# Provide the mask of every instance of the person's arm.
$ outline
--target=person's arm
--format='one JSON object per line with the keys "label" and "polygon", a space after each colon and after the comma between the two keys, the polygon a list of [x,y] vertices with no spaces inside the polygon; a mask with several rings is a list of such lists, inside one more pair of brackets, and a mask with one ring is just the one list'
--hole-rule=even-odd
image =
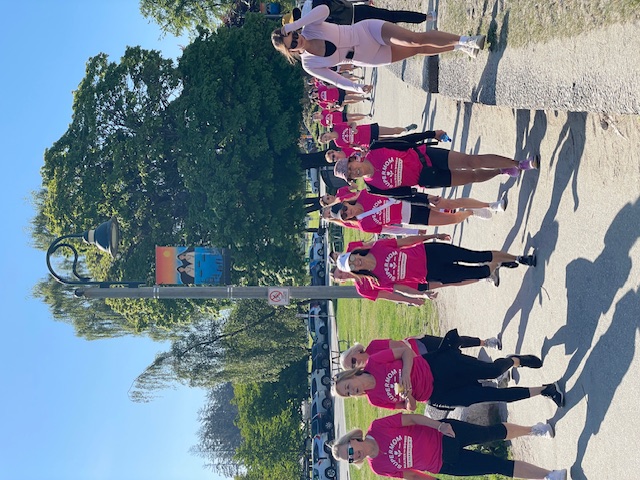
{"label": "person's arm", "polygon": [[402,417],[402,426],[407,426],[420,425],[429,427],[437,430],[443,434],[450,437],[455,438],[455,433],[453,429],[449,423],[436,420],[430,418],[424,415],[410,414],[403,414]]}
{"label": "person's arm", "polygon": [[419,235],[424,231],[417,229],[413,228],[409,228],[392,225],[387,225],[382,227],[380,233],[385,234],[397,236],[408,235]]}
{"label": "person's arm", "polygon": [[370,86],[364,84],[351,81],[327,67],[314,67],[307,64],[306,63],[303,56],[302,63],[303,67],[309,74],[344,90],[361,94],[365,94],[370,90]]}
{"label": "person's arm", "polygon": [[404,470],[403,473],[403,479],[408,480],[423,480],[427,479],[432,480],[437,480],[433,477],[423,472],[416,470],[410,469],[412,470]]}
{"label": "person's arm", "polygon": [[[435,299],[438,295],[428,290],[423,291],[410,287],[406,285],[398,284],[394,284],[394,293],[404,296],[408,298],[419,299]],[[428,288],[434,288],[430,284]]]}
{"label": "person's arm", "polygon": [[424,305],[425,301],[423,298],[411,298],[397,293],[386,291],[379,291],[378,298],[390,301],[397,303],[401,303],[411,305],[420,306]]}
{"label": "person's arm", "polygon": [[401,199],[407,199],[414,194],[413,188],[408,186],[400,187],[389,189],[381,189],[375,186],[369,184],[365,181],[365,186],[370,193]]}
{"label": "person's arm", "polygon": [[328,6],[324,5],[319,5],[312,9],[308,14],[303,16],[299,19],[291,23],[284,25],[281,30],[286,35],[293,31],[298,30],[302,28],[307,25],[318,22],[322,22],[326,20],[330,13]]}
{"label": "person's arm", "polygon": [[412,246],[421,243],[431,240],[435,239],[442,240],[450,240],[450,236],[447,234],[435,234],[431,235],[419,235],[411,236],[396,240],[399,248]]}
{"label": "person's arm", "polygon": [[413,365],[413,360],[417,354],[410,348],[404,346],[401,348],[391,348],[393,355],[396,360],[402,360],[402,373],[400,382],[404,390],[405,395],[409,395],[412,391],[411,378],[411,372]]}

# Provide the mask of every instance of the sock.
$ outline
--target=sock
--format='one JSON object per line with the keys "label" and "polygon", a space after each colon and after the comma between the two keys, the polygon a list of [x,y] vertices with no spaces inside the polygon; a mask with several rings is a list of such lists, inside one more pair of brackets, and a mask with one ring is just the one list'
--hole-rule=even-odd
{"label": "sock", "polygon": [[467,44],[470,40],[471,37],[463,35],[462,37],[461,35],[458,45],[463,45]]}

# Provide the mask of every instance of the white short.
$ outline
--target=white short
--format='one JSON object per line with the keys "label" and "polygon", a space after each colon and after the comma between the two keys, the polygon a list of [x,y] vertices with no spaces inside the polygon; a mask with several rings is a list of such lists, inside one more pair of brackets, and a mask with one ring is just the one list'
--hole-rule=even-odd
{"label": "white short", "polygon": [[353,25],[354,30],[356,30],[358,38],[360,42],[354,49],[354,56],[352,60],[355,65],[368,66],[380,66],[392,63],[391,47],[385,44],[382,38],[382,27],[385,22],[382,20],[376,20],[371,19],[361,21]]}

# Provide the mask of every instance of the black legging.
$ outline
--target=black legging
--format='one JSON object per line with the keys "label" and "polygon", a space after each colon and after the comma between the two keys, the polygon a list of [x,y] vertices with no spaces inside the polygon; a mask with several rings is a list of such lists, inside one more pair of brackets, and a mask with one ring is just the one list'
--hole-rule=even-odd
{"label": "black legging", "polygon": [[[433,336],[429,335],[425,335],[421,338],[414,339],[423,346],[425,350],[422,354],[430,352],[435,352],[439,347],[442,342],[443,337]],[[460,348],[476,347],[481,345],[481,339],[476,337],[463,336],[459,336],[458,344]],[[417,345],[421,352],[423,351],[420,345]]]}
{"label": "black legging", "polygon": [[513,366],[515,361],[511,358],[503,358],[490,362],[485,362],[473,357],[462,354],[457,348],[450,348],[443,351],[429,353],[423,356],[429,365],[434,379],[433,384],[433,392],[428,402],[434,406],[447,407],[469,406],[478,403],[494,401],[512,402],[530,397],[530,392],[528,388],[521,387],[503,388],[484,387],[477,381],[496,378]]}
{"label": "black legging", "polygon": [[400,10],[389,10],[366,5],[354,5],[354,23],[367,19],[378,19],[394,23],[402,22],[407,23],[420,23],[425,22],[427,18],[426,14],[417,12]]}
{"label": "black legging", "polygon": [[455,438],[443,436],[442,443],[442,453],[443,465],[438,473],[457,476],[471,476],[487,474],[499,474],[513,478],[515,462],[464,448],[466,446],[485,443],[497,440],[504,440],[507,435],[506,427],[502,424],[487,426],[481,426],[455,420],[446,419],[442,421],[451,425],[455,433]]}
{"label": "black legging", "polygon": [[320,210],[321,208],[320,202],[318,197],[305,197],[304,201],[305,209],[305,214],[308,214],[312,212]]}
{"label": "black legging", "polygon": [[474,264],[490,262],[492,259],[492,251],[476,251],[470,250],[447,243],[436,243],[432,242],[424,244],[425,251],[427,258],[427,282],[436,281],[445,284],[459,283],[465,280],[487,278],[491,274],[489,266],[483,265],[462,265],[457,262]]}

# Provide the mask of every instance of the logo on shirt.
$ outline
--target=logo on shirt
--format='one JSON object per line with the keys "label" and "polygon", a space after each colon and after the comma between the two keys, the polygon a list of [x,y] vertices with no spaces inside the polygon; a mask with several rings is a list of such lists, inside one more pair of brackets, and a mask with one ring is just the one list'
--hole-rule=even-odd
{"label": "logo on shirt", "polygon": [[389,157],[383,164],[381,168],[381,176],[383,184],[388,188],[396,188],[402,184],[403,162],[401,158],[397,157]]}
{"label": "logo on shirt", "polygon": [[327,92],[325,91],[323,91],[319,93],[319,98],[324,101],[328,100],[327,99]]}
{"label": "logo on shirt", "polygon": [[412,448],[412,437],[407,435],[398,435],[391,440],[387,453],[390,463],[396,468],[400,470],[405,469],[409,469],[413,467]]}
{"label": "logo on shirt", "polygon": [[[376,213],[370,216],[374,223],[378,225],[388,225],[391,221],[390,217],[391,215],[390,207],[387,207]],[[377,208],[387,201],[383,199],[382,200],[378,200],[372,205],[371,210]]]}
{"label": "logo on shirt", "polygon": [[406,277],[407,261],[407,257],[406,253],[399,251],[391,251],[385,258],[383,262],[383,269],[385,274],[390,281],[394,283],[405,278]]}
{"label": "logo on shirt", "polygon": [[394,368],[389,371],[386,376],[384,380],[384,390],[389,400],[395,403],[399,402],[402,400],[395,392],[395,384],[398,383],[402,373],[401,369]]}
{"label": "logo on shirt", "polygon": [[354,139],[354,135],[352,130],[351,128],[347,128],[342,131],[342,132],[341,136],[343,141],[344,142],[350,145],[353,144]]}

